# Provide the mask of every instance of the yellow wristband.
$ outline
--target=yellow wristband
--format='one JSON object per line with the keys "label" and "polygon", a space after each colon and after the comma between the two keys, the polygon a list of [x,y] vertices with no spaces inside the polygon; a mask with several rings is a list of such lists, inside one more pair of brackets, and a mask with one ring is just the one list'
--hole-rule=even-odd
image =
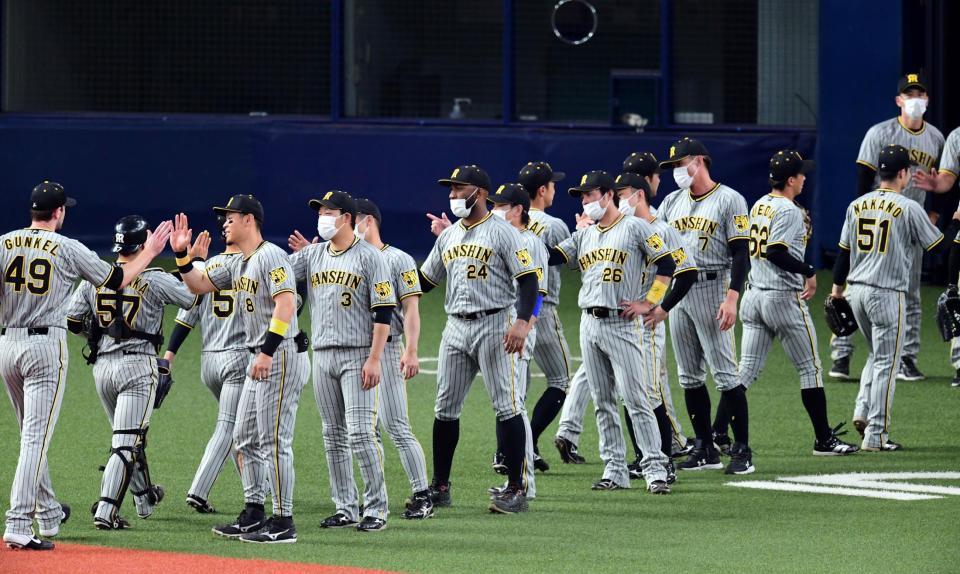
{"label": "yellow wristband", "polygon": [[277,334],[283,336],[287,331],[289,327],[289,324],[276,318],[272,318],[270,324],[269,331]]}
{"label": "yellow wristband", "polygon": [[667,291],[667,284],[655,280],[648,292],[646,299],[649,302],[655,305],[659,305],[662,301]]}
{"label": "yellow wristband", "polygon": [[189,256],[184,256],[186,257],[178,257],[175,261],[177,266],[184,266],[189,264],[193,261],[192,260]]}

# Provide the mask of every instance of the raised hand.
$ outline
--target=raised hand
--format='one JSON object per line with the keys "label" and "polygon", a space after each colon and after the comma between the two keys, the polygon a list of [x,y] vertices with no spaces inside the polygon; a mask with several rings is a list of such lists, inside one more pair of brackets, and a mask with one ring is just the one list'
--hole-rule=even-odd
{"label": "raised hand", "polygon": [[171,249],[175,252],[179,252],[188,251],[192,235],[192,231],[189,227],[188,218],[184,213],[180,213],[175,216],[172,233],[169,237]]}
{"label": "raised hand", "polygon": [[297,229],[288,238],[288,246],[293,253],[297,252],[304,248],[312,243],[316,244],[319,240],[319,237],[314,237],[312,242],[307,240]]}
{"label": "raised hand", "polygon": [[578,230],[583,229],[595,224],[595,221],[583,214],[579,213],[575,214],[576,222],[576,229]]}
{"label": "raised hand", "polygon": [[171,233],[173,230],[173,224],[168,220],[161,222],[151,233],[148,229],[148,235],[143,248],[154,257],[162,253],[168,242],[171,238]]}
{"label": "raised hand", "polygon": [[430,213],[426,214],[427,218],[431,220],[431,231],[435,236],[439,236],[444,230],[452,225],[452,222],[446,216],[445,212],[442,212],[440,218]]}
{"label": "raised hand", "polygon": [[188,256],[191,260],[197,258],[206,260],[209,252],[209,248],[212,241],[210,233],[207,231],[202,231],[197,237],[192,246],[188,251]]}

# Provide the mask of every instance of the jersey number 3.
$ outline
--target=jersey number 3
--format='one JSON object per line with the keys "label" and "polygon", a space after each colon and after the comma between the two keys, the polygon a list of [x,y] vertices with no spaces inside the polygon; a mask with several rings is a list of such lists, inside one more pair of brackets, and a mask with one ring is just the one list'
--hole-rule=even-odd
{"label": "jersey number 3", "polygon": [[51,262],[45,259],[32,259],[26,265],[24,256],[18,254],[8,265],[3,276],[4,281],[11,284],[15,292],[21,292],[25,286],[29,292],[35,295],[45,295],[49,290],[53,267]]}

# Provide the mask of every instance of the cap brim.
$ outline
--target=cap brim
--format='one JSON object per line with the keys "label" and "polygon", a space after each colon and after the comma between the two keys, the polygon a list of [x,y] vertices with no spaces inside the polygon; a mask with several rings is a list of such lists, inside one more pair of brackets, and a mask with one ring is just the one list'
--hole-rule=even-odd
{"label": "cap brim", "polygon": [[339,210],[343,210],[342,207],[335,204],[328,200],[318,199],[312,199],[308,201],[308,206],[313,209],[319,211],[320,207],[325,207],[330,209]]}
{"label": "cap brim", "polygon": [[620,190],[628,187],[632,187],[633,186],[628,183],[615,183],[613,187],[614,190]]}
{"label": "cap brim", "polygon": [[475,185],[475,184],[468,182],[460,180],[446,178],[438,180],[438,184],[444,186],[449,187],[453,185]]}
{"label": "cap brim", "polygon": [[600,189],[601,186],[597,186],[585,187],[573,187],[568,189],[568,194],[573,197],[578,197],[584,193],[588,193],[595,190]]}
{"label": "cap brim", "polygon": [[687,158],[691,156],[685,154],[684,156],[673,158],[659,162],[658,167],[662,169],[666,168],[678,163]]}
{"label": "cap brim", "polygon": [[554,182],[558,182],[563,180],[565,177],[565,173],[563,172],[553,172],[553,174],[550,181]]}
{"label": "cap brim", "polygon": [[73,207],[77,205],[77,203],[75,199],[71,197],[66,197],[64,206],[69,207]]}
{"label": "cap brim", "polygon": [[904,93],[911,89],[918,89],[924,92],[928,92],[926,86],[920,83],[911,83],[904,86],[900,91],[900,93]]}
{"label": "cap brim", "polygon": [[213,207],[213,211],[218,214],[237,213],[245,213],[239,210],[227,207]]}

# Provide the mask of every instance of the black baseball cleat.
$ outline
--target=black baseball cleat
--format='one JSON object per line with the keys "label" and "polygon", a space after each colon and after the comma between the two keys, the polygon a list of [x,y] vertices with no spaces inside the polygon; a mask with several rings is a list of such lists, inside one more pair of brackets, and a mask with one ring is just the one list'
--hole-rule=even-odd
{"label": "black baseball cleat", "polygon": [[814,445],[813,456],[843,456],[853,454],[859,451],[859,447],[842,441],[838,437],[847,433],[847,431],[838,432],[845,426],[845,422],[842,422],[832,429],[829,437],[823,441],[816,440]]}
{"label": "black baseball cleat", "polygon": [[435,480],[430,486],[428,491],[430,499],[434,507],[449,507],[452,505],[451,492],[450,494],[451,484],[449,483],[437,483]]}
{"label": "black baseball cleat", "polygon": [[648,485],[648,492],[652,494],[661,495],[666,495],[672,493],[668,482],[664,481],[654,481]]}
{"label": "black baseball cleat", "polygon": [[500,451],[496,451],[493,457],[492,468],[497,474],[504,475],[508,474],[508,468],[505,463],[505,457]]}
{"label": "black baseball cleat", "polygon": [[638,480],[643,478],[641,463],[642,458],[638,455],[632,463],[628,464],[627,469],[628,467],[629,478],[632,480]]}
{"label": "black baseball cleat", "polygon": [[264,510],[263,505],[247,504],[237,518],[233,523],[217,526],[212,529],[213,533],[224,537],[236,539],[244,535],[254,533],[265,527],[267,521]]}
{"label": "black baseball cleat", "polygon": [[671,458],[681,458],[688,455],[692,452],[695,447],[695,440],[692,438],[686,437],[685,445],[681,448],[674,445],[674,448],[671,454]]}
{"label": "black baseball cleat", "polygon": [[566,464],[583,464],[587,461],[578,452],[577,446],[571,441],[562,437],[556,437],[554,443],[561,457],[562,461]]}
{"label": "black baseball cleat", "polygon": [[62,516],[59,522],[54,526],[50,528],[46,528],[40,527],[39,532],[40,536],[47,538],[52,538],[58,535],[60,530],[60,527],[67,522],[71,514],[71,509],[69,505],[63,504],[61,503]]}
{"label": "black baseball cleat", "polygon": [[669,486],[676,482],[677,476],[676,468],[672,460],[671,460],[664,464],[667,475],[666,482]]}
{"label": "black baseball cleat", "polygon": [[900,369],[897,375],[897,379],[910,382],[915,381],[919,381],[925,379],[925,375],[919,370],[913,357],[902,357],[901,362]]}
{"label": "black baseball cleat", "polygon": [[535,470],[542,472],[547,472],[550,468],[549,464],[538,454],[534,454],[534,466]]}
{"label": "black baseball cleat", "polygon": [[356,525],[356,530],[360,532],[378,532],[386,529],[387,525],[386,520],[377,517],[367,516],[362,519],[360,523]]}
{"label": "black baseball cleat", "polygon": [[262,544],[284,544],[295,543],[297,540],[297,535],[292,516],[279,517],[277,516],[271,516],[262,528],[257,531],[244,534],[238,538],[243,542]]}
{"label": "black baseball cleat", "polygon": [[726,474],[745,475],[755,473],[755,468],[752,463],[752,452],[748,446],[740,443],[734,443],[730,450],[730,454],[731,460],[725,471]]}
{"label": "black baseball cleat", "polygon": [[731,439],[727,433],[721,433],[713,432],[712,436],[714,444],[720,451],[723,454],[729,456],[732,442]]}
{"label": "black baseball cleat", "polygon": [[208,514],[217,513],[216,509],[209,504],[208,501],[198,496],[189,493],[186,498],[186,503],[200,514]]}
{"label": "black baseball cleat", "polygon": [[690,471],[713,470],[723,469],[723,464],[720,457],[720,452],[711,445],[707,447],[702,446],[701,441],[697,440],[698,445],[691,452],[686,461],[685,461],[676,466],[679,470]]}
{"label": "black baseball cleat", "polygon": [[955,375],[955,376],[951,382],[951,387],[956,388],[960,388],[960,369],[957,369]]}
{"label": "black baseball cleat", "polygon": [[113,520],[96,517],[93,520],[95,528],[99,530],[122,530],[130,528],[130,523],[125,519],[117,515]]}
{"label": "black baseball cleat", "polygon": [[328,517],[321,521],[320,526],[322,528],[328,529],[347,528],[356,526],[358,522],[350,519],[344,513],[337,513]]}
{"label": "black baseball cleat", "polygon": [[611,479],[607,478],[604,478],[599,481],[593,484],[591,487],[592,490],[602,490],[606,491],[623,489],[624,487],[618,484]]}
{"label": "black baseball cleat", "polygon": [[15,550],[52,550],[55,546],[52,542],[40,539],[32,535],[4,534],[3,539],[8,548]]}
{"label": "black baseball cleat", "polygon": [[528,506],[525,491],[517,485],[512,484],[507,486],[502,493],[493,497],[490,504],[489,509],[492,513],[511,514],[528,511]]}
{"label": "black baseball cleat", "polygon": [[837,358],[833,363],[828,373],[831,378],[847,381],[852,380],[850,374],[850,356]]}
{"label": "black baseball cleat", "polygon": [[434,506],[430,499],[429,491],[423,491],[414,494],[406,508],[402,514],[402,518],[409,520],[415,520],[426,519],[432,516]]}

